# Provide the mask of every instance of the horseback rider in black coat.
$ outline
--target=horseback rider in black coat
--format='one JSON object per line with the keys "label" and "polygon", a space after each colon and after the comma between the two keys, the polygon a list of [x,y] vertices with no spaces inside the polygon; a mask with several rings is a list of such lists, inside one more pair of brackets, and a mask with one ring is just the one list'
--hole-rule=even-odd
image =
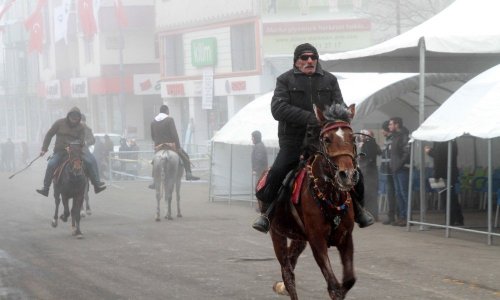
{"label": "horseback rider in black coat", "polygon": [[[277,83],[271,103],[271,111],[274,118],[278,121],[278,135],[280,149],[274,162],[268,173],[266,185],[264,192],[259,198],[264,204],[261,210],[262,214],[256,219],[252,226],[256,230],[266,233],[270,226],[269,218],[265,213],[270,204],[278,197],[278,192],[286,175],[299,164],[300,157],[303,152],[304,137],[308,138],[307,144],[315,143],[319,138],[320,126],[314,112],[314,106],[323,109],[327,106],[338,104],[345,105],[336,77],[330,73],[323,70],[318,60],[318,53],[315,47],[310,44],[306,43],[297,46],[294,52],[294,67],[277,78]],[[362,228],[373,224],[373,218],[367,211],[362,208],[363,194],[362,175],[353,194],[355,219]]]}

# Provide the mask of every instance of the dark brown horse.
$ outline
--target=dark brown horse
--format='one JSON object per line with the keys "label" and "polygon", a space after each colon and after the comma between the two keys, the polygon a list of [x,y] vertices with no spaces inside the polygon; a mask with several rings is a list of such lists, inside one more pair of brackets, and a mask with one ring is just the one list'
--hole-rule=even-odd
{"label": "dark brown horse", "polygon": [[[350,126],[350,120],[354,115],[354,105],[348,108],[343,108],[345,115],[349,116],[348,120],[338,121],[332,114],[333,109],[318,116],[323,125],[321,130],[319,151],[310,157],[304,169],[305,174],[297,205],[288,200],[277,204],[274,216],[272,220],[270,232],[276,256],[281,266],[283,282],[276,282],[273,288],[277,293],[289,295],[291,299],[298,299],[295,284],[294,270],[299,256],[309,243],[315,259],[326,281],[329,295],[331,299],[343,299],[356,280],[353,267],[353,245],[352,232],[354,224],[354,211],[350,191],[358,181],[359,175],[357,170],[355,142],[353,131]],[[330,246],[336,246],[339,252],[343,267],[343,276],[342,283],[338,281],[333,271],[327,251]]]}
{"label": "dark brown horse", "polygon": [[82,239],[83,236],[80,227],[80,212],[83,202],[87,179],[84,170],[82,155],[83,155],[81,143],[72,143],[66,148],[67,151],[67,155],[63,162],[57,169],[53,180],[54,184],[55,212],[52,222],[53,227],[57,227],[59,205],[62,199],[64,211],[60,218],[65,223],[70,215],[69,206],[69,199],[73,199],[71,211],[72,229],[72,235]]}

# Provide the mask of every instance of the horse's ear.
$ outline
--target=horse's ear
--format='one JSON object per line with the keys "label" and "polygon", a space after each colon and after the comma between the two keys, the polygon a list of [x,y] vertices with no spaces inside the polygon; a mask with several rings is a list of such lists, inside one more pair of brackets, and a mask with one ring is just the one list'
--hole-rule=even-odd
{"label": "horse's ear", "polygon": [[349,118],[352,120],[354,118],[355,112],[355,104],[351,104],[348,108],[349,114]]}
{"label": "horse's ear", "polygon": [[[324,115],[323,110],[319,109],[318,106],[314,105],[313,108],[317,119],[321,122],[325,121],[325,119],[326,119]],[[328,105],[325,110],[327,111],[328,109]]]}

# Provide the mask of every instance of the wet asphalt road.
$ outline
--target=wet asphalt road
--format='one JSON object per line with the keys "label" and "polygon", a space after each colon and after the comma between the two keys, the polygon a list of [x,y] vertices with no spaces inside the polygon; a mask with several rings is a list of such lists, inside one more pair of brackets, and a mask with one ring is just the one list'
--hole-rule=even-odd
{"label": "wet asphalt road", "polygon": [[[288,298],[274,295],[272,288],[274,282],[280,279],[280,270],[274,254],[269,236],[254,231],[250,225],[256,213],[248,204],[208,203],[208,187],[206,183],[184,183],[182,190],[182,218],[154,222],[155,203],[154,194],[144,182],[129,182],[110,188],[97,196],[91,193],[91,203],[93,214],[82,221],[83,240],[78,240],[71,236],[70,223],[61,223],[54,230],[50,225],[54,207],[52,195],[46,199],[35,192],[42,179],[42,163],[8,181],[9,173],[0,173],[0,299],[283,299]],[[444,238],[442,231],[408,232],[403,228],[382,225],[378,223],[366,229],[355,228],[355,267],[358,280],[346,299],[500,299],[500,247],[497,240],[493,246],[486,245],[484,237]],[[299,261],[296,271],[298,292],[301,299],[327,299],[326,285],[308,247]],[[339,278],[339,260],[335,249],[330,249],[330,256]]]}

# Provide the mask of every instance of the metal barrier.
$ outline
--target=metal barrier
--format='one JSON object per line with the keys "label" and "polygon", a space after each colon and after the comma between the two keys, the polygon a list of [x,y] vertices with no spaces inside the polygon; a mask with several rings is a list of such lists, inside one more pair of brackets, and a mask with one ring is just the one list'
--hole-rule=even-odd
{"label": "metal barrier", "polygon": [[[121,152],[110,152],[110,153],[107,159],[107,166],[100,166],[100,170],[101,174],[111,185],[115,182],[124,182],[132,180],[139,181],[152,181],[152,159],[154,155],[154,151],[123,151]],[[189,154],[192,166],[192,172],[197,176],[204,177],[208,177],[209,165],[209,155],[202,153],[192,153]]]}

